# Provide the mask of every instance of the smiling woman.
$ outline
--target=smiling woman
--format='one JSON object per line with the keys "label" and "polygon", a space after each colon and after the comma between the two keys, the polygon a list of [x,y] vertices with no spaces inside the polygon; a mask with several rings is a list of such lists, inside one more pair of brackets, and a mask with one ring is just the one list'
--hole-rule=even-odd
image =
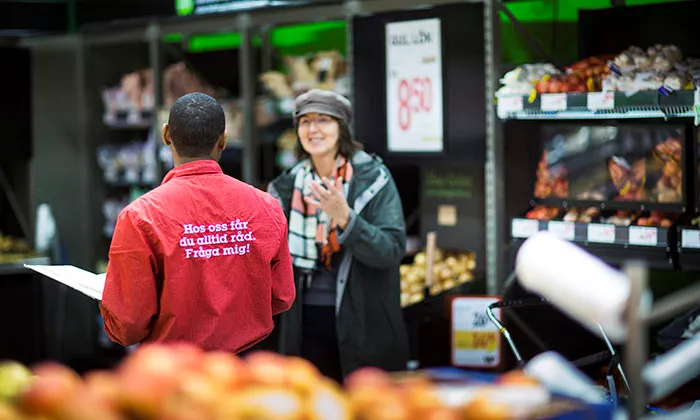
{"label": "smiling woman", "polygon": [[347,99],[333,91],[313,90],[297,97],[295,104],[298,164],[270,183],[269,191],[282,205],[288,220],[289,243],[297,287],[296,301],[290,312],[281,318],[280,351],[290,355],[300,355],[314,363],[324,375],[340,381],[352,371],[363,366],[376,366],[388,370],[405,370],[408,356],[407,336],[400,306],[399,265],[405,250],[405,228],[401,201],[391,175],[380,159],[363,152],[362,145],[352,140],[348,125],[352,117],[352,107]]}

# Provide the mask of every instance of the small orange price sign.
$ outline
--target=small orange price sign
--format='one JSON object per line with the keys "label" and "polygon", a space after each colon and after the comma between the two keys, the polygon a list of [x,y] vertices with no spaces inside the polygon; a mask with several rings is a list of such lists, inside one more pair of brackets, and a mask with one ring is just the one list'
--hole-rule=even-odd
{"label": "small orange price sign", "polygon": [[[501,334],[495,323],[488,317],[487,312],[488,307],[500,299],[494,296],[455,296],[451,301],[452,317],[451,321],[452,325],[452,362],[454,366],[485,368],[494,368],[500,364],[501,356]],[[496,319],[500,319],[500,309],[494,309],[493,314]]]}

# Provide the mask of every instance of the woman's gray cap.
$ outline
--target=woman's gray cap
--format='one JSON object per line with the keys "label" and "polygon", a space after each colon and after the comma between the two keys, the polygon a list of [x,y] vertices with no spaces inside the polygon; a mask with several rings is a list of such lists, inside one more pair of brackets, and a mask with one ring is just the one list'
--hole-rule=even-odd
{"label": "woman's gray cap", "polygon": [[305,114],[314,113],[329,115],[342,121],[348,125],[352,119],[352,106],[349,100],[336,92],[329,90],[313,89],[298,96],[295,101],[295,106],[294,115],[295,121]]}

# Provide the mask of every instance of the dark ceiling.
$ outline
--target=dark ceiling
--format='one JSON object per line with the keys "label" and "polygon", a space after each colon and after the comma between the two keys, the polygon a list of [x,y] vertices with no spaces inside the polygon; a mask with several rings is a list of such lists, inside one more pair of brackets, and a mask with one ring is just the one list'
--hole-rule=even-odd
{"label": "dark ceiling", "polygon": [[174,5],[176,0],[0,0],[0,37],[18,37],[30,35],[53,33],[65,33],[83,26],[130,18],[162,17],[173,16],[175,12]]}

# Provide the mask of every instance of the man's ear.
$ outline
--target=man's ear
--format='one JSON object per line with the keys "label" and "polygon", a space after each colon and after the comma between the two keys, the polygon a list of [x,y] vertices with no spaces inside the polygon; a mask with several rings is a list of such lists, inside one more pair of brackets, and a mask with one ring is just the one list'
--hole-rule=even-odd
{"label": "man's ear", "polygon": [[170,136],[168,123],[164,123],[162,127],[162,140],[163,142],[166,146],[170,146],[172,144],[172,140]]}
{"label": "man's ear", "polygon": [[217,142],[217,148],[222,151],[226,148],[226,141],[227,133],[225,130],[224,132],[220,137]]}

